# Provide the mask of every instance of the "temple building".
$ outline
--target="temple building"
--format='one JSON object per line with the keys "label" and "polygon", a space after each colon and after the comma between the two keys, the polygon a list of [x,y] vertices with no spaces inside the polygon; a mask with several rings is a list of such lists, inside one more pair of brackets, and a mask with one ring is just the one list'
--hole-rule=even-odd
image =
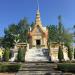
{"label": "temple building", "polygon": [[[49,51],[47,46],[48,36],[48,29],[45,27],[43,27],[40,17],[40,12],[38,7],[36,14],[35,24],[33,28],[31,29],[30,27],[29,38],[29,42],[27,48],[26,54],[25,57],[25,61],[31,62],[40,61],[49,61],[49,56],[51,60],[52,61],[58,61],[58,56],[59,44],[57,43],[52,43],[50,47],[50,51]],[[63,48],[64,60],[68,60],[67,48],[63,45]]]}
{"label": "temple building", "polygon": [[[50,52],[47,46],[48,38],[48,31],[47,27],[43,27],[40,16],[39,5],[38,8],[36,12],[35,24],[33,28],[30,28],[30,30],[28,36],[29,36],[28,41],[29,41],[27,45],[26,44],[22,44],[23,43],[18,44],[18,46],[19,48],[21,44],[21,48],[22,47],[26,47],[27,46],[27,50],[25,54],[25,61],[28,62],[41,62],[42,60],[42,62],[46,61],[44,62],[48,61],[46,62],[50,61],[54,61],[54,62],[58,61],[58,57],[59,45],[57,42],[51,43],[50,48]],[[63,52],[64,60],[69,60],[68,55],[68,51],[67,47],[65,47],[62,43],[63,48]],[[14,57],[18,56],[17,55],[17,52],[16,50]],[[15,58],[12,58],[13,61]]]}
{"label": "temple building", "polygon": [[30,43],[29,44],[30,48],[35,47],[42,47],[47,48],[47,40],[48,32],[47,28],[42,26],[42,23],[40,18],[40,14],[39,7],[36,14],[35,26],[34,24],[33,30],[32,28],[30,32],[29,31],[29,36],[30,38],[29,39]]}

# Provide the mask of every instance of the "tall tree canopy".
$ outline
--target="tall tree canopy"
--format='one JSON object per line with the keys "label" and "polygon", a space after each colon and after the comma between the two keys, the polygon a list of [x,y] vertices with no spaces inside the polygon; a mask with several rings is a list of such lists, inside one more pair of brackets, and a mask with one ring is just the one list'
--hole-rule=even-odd
{"label": "tall tree canopy", "polygon": [[31,24],[31,29],[33,29],[35,24],[33,21]]}
{"label": "tall tree canopy", "polygon": [[58,41],[59,43],[64,41],[64,36],[63,38],[64,32],[64,27],[61,21],[61,16],[58,16],[58,22],[57,29],[58,37]]}
{"label": "tall tree canopy", "polygon": [[[29,25],[26,19],[25,18],[21,20],[20,20],[18,24],[13,24],[9,25],[9,27],[8,28],[4,30],[5,35],[3,39],[2,45],[4,46],[2,47],[9,47],[10,48],[14,46],[15,41],[13,41],[19,39],[19,42],[27,42],[28,37]],[[18,35],[19,35],[19,36],[18,37]]]}
{"label": "tall tree canopy", "polygon": [[57,31],[57,27],[55,25],[51,25],[49,26],[48,27],[48,42],[57,42],[57,38],[58,36]]}
{"label": "tall tree canopy", "polygon": [[48,26],[48,44],[49,46],[50,42],[56,42],[60,44],[60,43],[64,42],[66,44],[64,45],[69,44],[70,45],[72,41],[72,34],[69,33],[64,27],[61,20],[61,16],[58,16],[58,25],[56,26],[57,25],[52,25]]}
{"label": "tall tree canopy", "polygon": [[21,20],[20,21],[18,24],[19,28],[20,40],[22,42],[27,42],[28,40],[27,41],[28,36],[29,26],[28,22],[25,18]]}
{"label": "tall tree canopy", "polygon": [[2,43],[3,37],[0,37],[0,46],[2,46]]}
{"label": "tall tree canopy", "polygon": [[15,36],[12,35],[17,35],[18,33],[18,26],[15,24],[11,24],[11,26],[10,24],[8,28],[4,30],[5,35],[2,42],[3,47],[6,47],[4,48],[9,47],[10,48],[14,46],[14,42]]}
{"label": "tall tree canopy", "polygon": [[66,44],[64,45],[69,44],[70,45],[72,41],[72,34],[67,31],[67,29],[65,29],[63,25],[61,20],[61,16],[58,16],[58,24],[57,29],[58,27],[57,31],[58,29],[57,33],[58,31],[58,42],[64,42]]}
{"label": "tall tree canopy", "polygon": [[52,42],[57,42],[57,36],[58,38],[57,31],[57,27],[55,25],[51,25],[47,27],[48,29],[48,39],[47,46],[48,44],[49,54],[50,52],[50,46]]}

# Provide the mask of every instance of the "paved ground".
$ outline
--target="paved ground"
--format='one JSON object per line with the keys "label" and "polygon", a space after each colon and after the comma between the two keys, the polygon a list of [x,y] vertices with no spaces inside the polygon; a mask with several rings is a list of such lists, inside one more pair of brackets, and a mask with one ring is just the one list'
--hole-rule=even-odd
{"label": "paved ground", "polygon": [[0,73],[0,75],[17,75],[14,73]]}

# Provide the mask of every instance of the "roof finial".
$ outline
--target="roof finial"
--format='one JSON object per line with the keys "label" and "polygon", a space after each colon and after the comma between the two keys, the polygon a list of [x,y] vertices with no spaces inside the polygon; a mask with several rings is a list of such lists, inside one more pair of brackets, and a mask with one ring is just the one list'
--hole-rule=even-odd
{"label": "roof finial", "polygon": [[39,11],[39,1],[37,0],[37,7]]}
{"label": "roof finial", "polygon": [[39,5],[39,4],[38,0],[37,1],[37,8],[36,17],[35,24],[38,25],[43,25],[41,23],[40,16]]}

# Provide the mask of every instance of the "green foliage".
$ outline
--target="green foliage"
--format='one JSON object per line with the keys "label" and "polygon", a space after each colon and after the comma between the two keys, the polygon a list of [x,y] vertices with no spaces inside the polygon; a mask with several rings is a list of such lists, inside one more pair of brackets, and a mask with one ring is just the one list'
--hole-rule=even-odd
{"label": "green foliage", "polygon": [[2,46],[3,37],[0,37],[0,46]]}
{"label": "green foliage", "polygon": [[69,33],[64,27],[61,20],[61,16],[58,16],[58,20],[59,20],[57,28],[58,32],[57,30],[58,34],[58,42],[64,42],[65,45],[68,44],[70,45],[72,42],[73,41],[72,34]]}
{"label": "green foliage", "polygon": [[[14,42],[15,44],[14,40],[17,39],[21,40],[18,42],[27,42],[28,40],[28,36],[29,26],[27,20],[25,18],[21,20],[20,21],[17,25],[15,24],[8,25],[10,26],[6,29],[4,31],[5,34],[3,39],[2,42],[2,46],[5,48],[9,47],[8,48],[14,47]],[[19,36],[18,37],[14,35],[18,35],[19,33]]]}
{"label": "green foliage", "polygon": [[18,34],[18,26],[14,24],[11,24],[8,28],[4,30],[5,35],[4,36],[2,43],[3,47],[5,48],[9,47],[7,48],[10,48],[14,46],[14,41],[15,37],[11,34]]}
{"label": "green foliage", "polygon": [[25,50],[20,48],[19,48],[17,57],[17,61],[20,62],[24,62],[25,58]]}
{"label": "green foliage", "polygon": [[8,62],[9,61],[10,51],[8,47],[4,52],[4,53],[3,57],[4,61]]}
{"label": "green foliage", "polygon": [[5,35],[2,42],[2,45],[4,48],[8,48],[6,47],[10,48],[14,46],[14,37],[10,34],[5,34]]}
{"label": "green foliage", "polygon": [[[71,45],[72,39],[73,39],[71,34],[65,29],[61,21],[61,16],[59,16],[58,19],[59,21],[57,26],[53,25],[48,26],[48,43],[47,43],[49,51],[50,51],[50,46],[51,42],[58,42],[60,46],[61,44],[62,43],[64,42],[65,46],[70,45]],[[63,58],[63,54],[62,50],[59,50],[62,48],[59,47],[58,57],[60,62],[61,62]],[[69,56],[71,60],[71,52],[69,50],[68,54],[69,52]]]}
{"label": "green foliage", "polygon": [[35,24],[36,23],[32,22],[31,27],[33,29]]}
{"label": "green foliage", "polygon": [[67,45],[68,49],[68,56],[71,61],[72,59],[72,49],[68,46]]}
{"label": "green foliage", "polygon": [[58,70],[60,70],[64,72],[74,72],[75,74],[75,64],[73,63],[62,63],[57,65]]}
{"label": "green foliage", "polygon": [[58,42],[60,44],[62,42],[64,42],[65,45],[69,44],[70,45],[72,41],[72,39],[73,39],[71,34],[65,29],[61,21],[61,16],[58,16],[58,19],[59,21],[57,26],[53,25],[51,25],[47,27],[48,29],[48,45],[50,45],[50,42]]}
{"label": "green foliage", "polygon": [[49,51],[50,54],[50,45],[52,42],[56,42],[57,40],[58,35],[57,34],[57,29],[55,25],[51,25],[47,27],[48,29],[48,39],[47,43]]}
{"label": "green foliage", "polygon": [[3,64],[5,63],[2,64],[1,62],[0,67],[0,72],[17,72],[19,69],[21,65],[19,64]]}
{"label": "green foliage", "polygon": [[61,46],[59,46],[58,56],[59,62],[62,62],[63,58],[64,60],[63,53]]}
{"label": "green foliage", "polygon": [[5,32],[4,30],[5,34],[9,34],[7,33],[12,34],[18,34],[18,27],[19,29],[18,25],[14,24],[13,24],[9,25],[9,26],[6,30],[5,28]]}
{"label": "green foliage", "polygon": [[26,19],[25,18],[21,20],[20,21],[18,24],[19,28],[20,40],[22,42],[28,42],[28,37],[29,25]]}
{"label": "green foliage", "polygon": [[48,42],[56,42],[57,40],[58,35],[57,34],[57,27],[55,25],[51,25],[49,26],[48,27]]}
{"label": "green foliage", "polygon": [[75,58],[75,47],[74,49],[74,60]]}
{"label": "green foliage", "polygon": [[64,32],[64,27],[61,21],[61,16],[58,16],[58,23],[57,27],[58,39],[59,44],[60,42],[64,42],[64,36],[63,38]]}
{"label": "green foliage", "polygon": [[66,29],[64,32],[63,38],[64,36],[64,40],[65,46],[70,46],[73,41],[73,38],[71,33],[69,33]]}

